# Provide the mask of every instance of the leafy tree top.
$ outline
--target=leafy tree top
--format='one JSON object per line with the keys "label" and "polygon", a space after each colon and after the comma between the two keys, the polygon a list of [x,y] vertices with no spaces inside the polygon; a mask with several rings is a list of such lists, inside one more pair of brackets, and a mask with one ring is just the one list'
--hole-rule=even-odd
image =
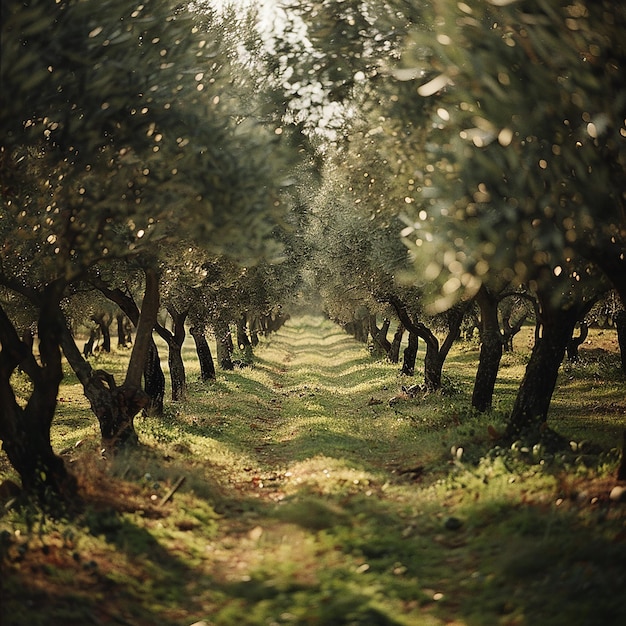
{"label": "leafy tree top", "polygon": [[624,209],[626,154],[626,90],[622,79],[626,62],[626,9],[622,3],[532,0],[498,0],[472,5],[442,0],[432,3],[434,34],[414,32],[402,62],[413,71],[416,95],[430,102],[429,132],[424,162],[432,164],[428,178],[435,192],[417,199],[407,236],[414,249],[427,243],[431,280],[443,269],[448,296],[496,271],[515,281],[556,281],[565,289],[595,272],[593,265],[603,255],[623,256],[626,240]]}
{"label": "leafy tree top", "polygon": [[222,42],[227,35],[225,23],[200,20],[181,3],[150,1],[132,7],[122,0],[58,0],[53,4],[40,0],[28,4],[8,0],[3,3],[2,48],[2,100],[0,124],[5,131],[0,146],[3,210],[1,224],[3,274],[19,278],[25,284],[77,276],[99,260],[155,251],[154,244],[187,236],[217,252],[232,245],[242,250],[262,251],[276,216],[283,211],[282,170],[285,155],[277,133],[249,115],[251,109],[232,97],[237,91],[232,50]]}

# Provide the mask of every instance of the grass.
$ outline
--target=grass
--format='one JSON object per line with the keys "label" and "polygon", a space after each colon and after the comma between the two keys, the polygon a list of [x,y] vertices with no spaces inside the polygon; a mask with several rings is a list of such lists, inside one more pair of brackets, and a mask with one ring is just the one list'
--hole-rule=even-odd
{"label": "grass", "polygon": [[[400,389],[415,381],[401,377],[396,366],[372,359],[367,350],[324,319],[296,317],[257,348],[254,367],[219,373],[217,382],[200,382],[191,344],[185,346],[190,398],[180,403],[168,403],[165,417],[137,417],[141,448],[108,462],[100,458],[97,426],[74,378],[66,376],[53,432],[53,444],[78,476],[87,508],[73,519],[46,519],[34,508],[4,508],[0,523],[1,591],[0,624],[117,624],[185,626],[197,622],[222,626],[291,624],[348,625],[607,625],[624,623],[623,589],[626,582],[626,504],[609,499],[618,460],[616,447],[626,423],[626,405],[612,333],[593,332],[578,364],[563,366],[550,424],[577,443],[584,439],[595,446],[552,457],[540,450],[500,449],[491,438],[487,427],[502,428],[526,363],[531,329],[516,341],[516,352],[504,356],[494,412],[477,416],[468,406],[478,346],[458,343],[446,364],[443,391],[410,399]],[[105,368],[120,372],[126,354],[98,357]],[[0,477],[15,479],[5,459],[0,456]],[[170,499],[165,498],[181,478],[185,481]]]}

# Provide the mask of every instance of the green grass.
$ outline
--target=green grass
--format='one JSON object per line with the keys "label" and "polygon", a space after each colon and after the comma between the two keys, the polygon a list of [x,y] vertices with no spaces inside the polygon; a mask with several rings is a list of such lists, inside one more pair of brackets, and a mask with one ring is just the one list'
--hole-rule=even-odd
{"label": "green grass", "polygon": [[[594,332],[579,364],[563,366],[550,424],[573,440],[596,443],[597,451],[547,456],[542,450],[499,449],[490,437],[487,427],[502,428],[527,361],[530,328],[516,342],[517,352],[504,356],[494,412],[477,416],[469,406],[478,346],[458,343],[446,364],[443,391],[426,396],[404,397],[401,386],[420,381],[399,376],[399,366],[372,360],[367,350],[322,318],[295,318],[256,349],[254,367],[219,373],[217,381],[201,383],[191,343],[184,346],[190,397],[183,403],[167,403],[165,417],[137,417],[141,448],[108,462],[99,456],[98,430],[73,376],[65,378],[52,442],[77,475],[88,507],[73,519],[46,520],[35,508],[6,508],[0,520],[1,624],[117,624],[186,626],[200,620],[213,625],[333,624],[342,625],[547,625],[622,624],[626,616],[622,595],[626,579],[626,504],[610,501],[619,435],[626,426],[623,377],[609,336]],[[103,366],[120,374],[127,353],[99,357]],[[5,459],[0,456],[0,476],[15,478]],[[161,502],[181,476],[186,480],[169,501]]]}

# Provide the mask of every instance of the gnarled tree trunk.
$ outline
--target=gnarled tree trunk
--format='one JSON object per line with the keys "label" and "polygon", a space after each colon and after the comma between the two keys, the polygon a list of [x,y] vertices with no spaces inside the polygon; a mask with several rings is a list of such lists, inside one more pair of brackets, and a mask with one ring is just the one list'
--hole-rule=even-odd
{"label": "gnarled tree trunk", "polygon": [[405,330],[404,326],[400,323],[397,328],[391,343],[391,348],[389,354],[389,359],[391,363],[398,363],[401,344],[402,340]]}
{"label": "gnarled tree trunk", "polygon": [[118,347],[126,347],[130,346],[132,342],[131,327],[131,323],[127,316],[123,312],[116,315],[117,332],[118,340]]}
{"label": "gnarled tree trunk", "polygon": [[[59,386],[63,376],[62,372],[60,342],[62,330],[59,326],[56,312],[62,291],[62,284],[53,284],[40,295],[40,317],[38,326],[40,363],[38,363],[29,347],[21,341],[15,328],[0,306],[0,439],[9,460],[20,476],[23,490],[34,495],[41,503],[52,505],[55,498],[70,499],[76,495],[77,487],[75,479],[67,470],[62,459],[53,452],[50,440],[50,430],[56,407]],[[32,392],[25,406],[18,403],[10,381],[11,376],[18,366],[30,377],[33,387]]]}
{"label": "gnarled tree trunk", "polygon": [[414,333],[426,343],[426,352],[424,360],[424,385],[428,390],[433,391],[441,387],[443,364],[455,340],[459,337],[461,325],[467,305],[459,305],[448,312],[448,333],[441,347],[437,338],[432,331],[421,322],[412,320],[406,309],[406,305],[396,296],[390,295],[386,299],[394,308],[402,324],[410,333]]}
{"label": "gnarled tree trunk", "polygon": [[387,337],[391,321],[388,319],[384,319],[380,329],[377,325],[376,315],[369,315],[369,331],[372,338],[374,348],[376,353],[389,358],[392,346]]}
{"label": "gnarled tree trunk", "polygon": [[559,369],[564,357],[567,344],[571,337],[575,325],[581,316],[582,305],[575,305],[566,309],[553,305],[549,294],[540,295],[540,314],[538,320],[540,332],[532,351],[522,382],[521,382],[504,437],[510,441],[522,438],[529,443],[536,443],[544,439],[543,434],[546,430],[546,424],[550,403],[557,381]]}
{"label": "gnarled tree trunk", "polygon": [[232,360],[232,350],[233,352],[232,339],[229,324],[224,321],[220,320],[215,323],[214,329],[216,337],[217,358],[220,368],[226,371],[233,370],[234,366]]}
{"label": "gnarled tree trunk", "polygon": [[111,347],[110,327],[112,320],[106,313],[100,312],[91,316],[92,321],[98,326],[102,340],[102,344],[99,349],[104,352],[110,353]]}
{"label": "gnarled tree trunk", "polygon": [[236,322],[236,333],[237,345],[240,351],[240,365],[250,365],[253,361],[253,356],[252,343],[248,335],[247,324],[247,318],[246,314],[242,314]]}
{"label": "gnarled tree trunk", "polygon": [[[148,404],[144,407],[144,411],[159,415],[163,415],[165,390],[165,377],[162,369],[157,347],[151,333],[148,339],[148,347],[143,368],[144,389],[149,398]],[[138,327],[140,316],[140,311],[134,300],[120,289],[110,289],[107,284],[98,277],[91,277],[90,282],[106,297],[118,305],[134,326]]]}
{"label": "gnarled tree trunk", "polygon": [[143,373],[144,389],[149,399],[148,404],[144,410],[148,413],[156,415],[163,415],[164,409],[165,385],[165,376],[161,364],[159,353],[154,339],[150,340]]}
{"label": "gnarled tree trunk", "polygon": [[101,370],[94,370],[88,362],[82,357],[66,324],[64,325],[62,342],[63,352],[82,385],[86,396],[99,422],[103,448],[113,452],[125,446],[137,444],[138,439],[134,426],[134,418],[138,412],[147,407],[150,399],[140,386],[147,356],[149,352],[152,339],[152,330],[155,325],[159,306],[159,277],[156,270],[149,268],[145,270],[146,284],[141,312],[138,319],[136,336],[126,374],[123,384],[118,386],[112,375]]}
{"label": "gnarled tree trunk", "polygon": [[580,329],[579,336],[572,336],[567,343],[566,350],[568,360],[572,362],[577,362],[579,359],[579,348],[586,339],[588,335],[588,325],[583,321],[579,323]]}
{"label": "gnarled tree trunk", "polygon": [[237,344],[240,350],[244,350],[251,347],[251,342],[247,332],[247,319],[245,313],[238,318],[236,325],[236,332]]}

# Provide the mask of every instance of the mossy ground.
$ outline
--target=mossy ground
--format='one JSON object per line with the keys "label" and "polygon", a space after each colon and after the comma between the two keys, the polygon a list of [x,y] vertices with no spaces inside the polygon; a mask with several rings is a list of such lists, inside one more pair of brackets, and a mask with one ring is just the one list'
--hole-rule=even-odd
{"label": "mossy ground", "polygon": [[[81,624],[188,625],[201,621],[219,626],[291,624],[332,625],[605,625],[626,623],[626,504],[610,500],[622,431],[626,426],[626,398],[612,331],[594,331],[578,365],[564,365],[549,423],[575,443],[590,442],[569,454],[547,456],[542,450],[500,449],[493,437],[503,425],[526,362],[531,330],[516,339],[516,352],[504,356],[493,413],[479,417],[468,406],[478,347],[471,343],[458,343],[446,364],[443,391],[410,399],[400,389],[418,381],[399,377],[398,366],[372,359],[367,349],[321,318],[297,317],[258,347],[253,367],[219,373],[217,382],[200,382],[191,344],[185,354],[190,386],[186,402],[168,403],[165,418],[137,417],[136,424],[142,443],[138,450],[110,461],[100,458],[97,426],[75,380],[69,374],[62,388],[52,441],[79,479],[86,507],[72,518],[48,519],[34,508],[4,508],[0,522],[1,591],[0,624],[65,625]],[[118,371],[127,356],[123,352],[97,357],[104,368]],[[14,478],[5,458],[0,457],[0,478]],[[169,500],[165,497],[181,478],[185,480]]]}

